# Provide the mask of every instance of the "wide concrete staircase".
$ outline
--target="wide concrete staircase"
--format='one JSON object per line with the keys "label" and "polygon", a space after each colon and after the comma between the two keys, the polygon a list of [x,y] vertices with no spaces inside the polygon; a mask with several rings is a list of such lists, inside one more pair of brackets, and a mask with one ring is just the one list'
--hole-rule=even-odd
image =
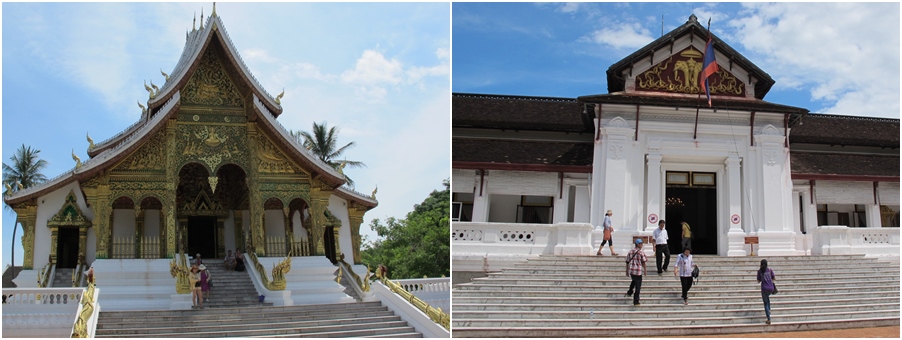
{"label": "wide concrete staircase", "polygon": [[[775,273],[779,293],[771,296],[772,325],[767,325],[756,274],[762,257],[735,257],[693,256],[701,271],[699,282],[689,291],[689,305],[683,305],[679,280],[674,276],[672,267],[661,276],[656,275],[654,257],[650,255],[648,265],[650,274],[643,281],[640,306],[633,306],[632,298],[624,295],[631,281],[625,274],[625,256],[616,257],[576,256],[543,256],[455,287],[452,292],[453,300],[452,328],[454,337],[601,337],[676,336],[812,330],[885,326],[898,326],[900,322],[900,271],[898,259],[888,261],[855,256],[766,257]],[[676,255],[670,259],[673,267]]]}
{"label": "wide concrete staircase", "polygon": [[72,276],[75,270],[74,268],[56,268],[54,275],[52,279],[51,287],[72,287]]}
{"label": "wide concrete staircase", "polygon": [[212,337],[361,337],[416,338],[423,336],[379,302],[364,303],[275,307],[256,306],[252,307],[208,308],[201,310],[122,312],[107,313],[101,312],[96,337],[164,337],[187,338]]}
{"label": "wide concrete staircase", "polygon": [[226,271],[222,263],[205,263],[211,274],[214,285],[209,300],[204,303],[204,309],[182,310],[101,312],[95,337],[169,337],[184,338],[217,337],[383,337],[399,338],[422,337],[420,333],[379,302],[354,303],[315,304],[293,306],[273,307],[271,303],[260,303],[253,285],[246,272]]}

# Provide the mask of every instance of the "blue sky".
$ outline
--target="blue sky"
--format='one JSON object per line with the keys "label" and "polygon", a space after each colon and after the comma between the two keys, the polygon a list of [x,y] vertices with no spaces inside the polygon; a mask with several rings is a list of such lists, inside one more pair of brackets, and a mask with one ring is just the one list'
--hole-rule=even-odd
{"label": "blue sky", "polygon": [[[345,153],[347,159],[365,162],[368,168],[344,170],[356,183],[356,190],[368,194],[378,185],[379,207],[367,213],[360,233],[373,239],[377,238],[368,226],[372,218],[403,217],[434,190],[443,188],[442,181],[450,176],[450,5],[446,3],[358,3],[354,4],[278,3],[218,3],[216,10],[244,61],[264,88],[273,95],[286,90],[281,102],[285,112],[277,119],[288,129],[309,131],[314,121],[340,127],[339,143],[355,141],[358,145]],[[43,173],[50,179],[73,168],[72,149],[83,160],[88,160],[86,132],[97,142],[106,140],[138,120],[141,112],[136,102],[146,102],[148,95],[142,82],[164,83],[160,70],[170,73],[178,60],[195,16],[210,15],[213,3],[3,3],[2,10],[2,158],[5,163],[22,143],[41,150],[41,157],[50,163]],[[2,253],[4,268],[9,262],[14,213],[4,208]],[[21,241],[16,240],[16,263],[22,264]]]}
{"label": "blue sky", "polygon": [[666,33],[685,23],[693,12],[704,24],[711,18],[712,32],[777,81],[764,99],[770,102],[806,108],[812,112],[860,116],[900,118],[900,3],[530,3],[454,3],[452,9],[453,61],[453,92],[560,97],[574,98],[578,96],[607,93],[606,72],[608,67],[661,36],[662,30]]}

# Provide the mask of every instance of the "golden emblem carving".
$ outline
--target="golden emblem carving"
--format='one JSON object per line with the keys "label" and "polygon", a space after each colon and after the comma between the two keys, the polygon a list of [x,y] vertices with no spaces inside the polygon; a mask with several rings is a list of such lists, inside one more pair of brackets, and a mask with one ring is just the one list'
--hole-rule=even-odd
{"label": "golden emblem carving", "polygon": [[200,65],[189,79],[186,85],[182,91],[182,100],[188,104],[193,104],[219,106],[224,106],[243,107],[243,101],[240,94],[231,80],[221,62],[222,57],[213,49],[208,49],[201,58]]}
{"label": "golden emblem carving", "polygon": [[164,170],[165,162],[165,155],[164,140],[165,136],[160,132],[149,141],[117,166],[113,169],[118,171],[133,170],[155,170],[159,171]]}
{"label": "golden emblem carving", "polygon": [[[703,56],[701,52],[691,47],[666,59],[636,77],[636,88],[640,90],[678,93],[697,94],[703,93],[699,83],[699,76],[703,65],[701,61]],[[738,96],[744,96],[745,90],[744,84],[739,81],[724,68],[720,68],[709,80],[711,94]]]}

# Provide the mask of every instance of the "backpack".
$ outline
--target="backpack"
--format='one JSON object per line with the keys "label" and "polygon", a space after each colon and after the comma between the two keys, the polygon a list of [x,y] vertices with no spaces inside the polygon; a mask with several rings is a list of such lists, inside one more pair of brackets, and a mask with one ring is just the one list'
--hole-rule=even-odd
{"label": "backpack", "polygon": [[697,265],[693,268],[692,272],[692,276],[694,279],[696,284],[697,284],[699,276],[699,268]]}

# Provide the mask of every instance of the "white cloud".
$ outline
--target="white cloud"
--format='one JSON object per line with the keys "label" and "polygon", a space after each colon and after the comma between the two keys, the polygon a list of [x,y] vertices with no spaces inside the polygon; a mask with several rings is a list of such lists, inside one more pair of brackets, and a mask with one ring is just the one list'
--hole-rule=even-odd
{"label": "white cloud", "polygon": [[402,81],[403,67],[401,63],[395,59],[389,60],[384,57],[381,53],[373,50],[366,50],[361,57],[357,61],[354,69],[345,71],[341,76],[342,81],[348,83],[365,85],[382,84],[397,84]]}
{"label": "white cloud", "polygon": [[822,4],[779,3],[775,4],[748,4],[741,16],[730,21],[735,39],[753,54],[758,54],[765,62],[758,65],[773,75],[777,83],[775,87],[810,88],[812,100],[824,102],[825,108],[815,111],[848,115],[899,117],[899,79],[899,4],[887,3],[854,4],[850,3],[826,3]]}
{"label": "white cloud", "polygon": [[636,23],[630,24],[614,24],[613,27],[606,27],[593,32],[586,38],[590,41],[595,43],[608,45],[617,49],[629,48],[633,49],[642,47],[654,40],[650,31],[649,31],[640,24]]}
{"label": "white cloud", "polygon": [[580,8],[582,4],[582,3],[573,2],[570,2],[562,4],[561,5],[558,9],[560,12],[567,13],[573,13],[577,12]]}

